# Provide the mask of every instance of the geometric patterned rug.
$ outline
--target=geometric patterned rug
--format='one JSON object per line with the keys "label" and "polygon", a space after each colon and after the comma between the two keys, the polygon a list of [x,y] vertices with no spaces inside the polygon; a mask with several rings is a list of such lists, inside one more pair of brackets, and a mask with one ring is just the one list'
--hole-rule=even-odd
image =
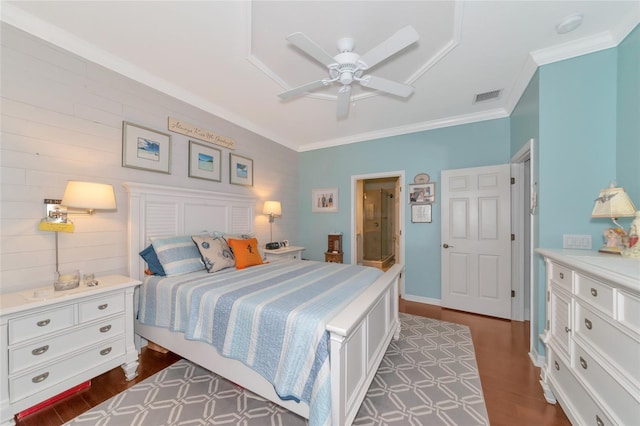
{"label": "geometric patterned rug", "polygon": [[[353,425],[489,425],[470,332],[467,326],[401,313],[401,337],[396,341],[392,340]],[[186,360],[181,360],[70,421],[67,425],[115,426],[206,425],[288,426],[307,425],[306,420]]]}

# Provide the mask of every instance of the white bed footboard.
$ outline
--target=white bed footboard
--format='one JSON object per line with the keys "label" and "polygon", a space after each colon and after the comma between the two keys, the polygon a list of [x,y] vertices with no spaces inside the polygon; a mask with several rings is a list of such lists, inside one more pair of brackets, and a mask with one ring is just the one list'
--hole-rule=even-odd
{"label": "white bed footboard", "polygon": [[328,323],[327,328],[331,335],[331,375],[332,397],[332,425],[348,425],[352,423],[367,392],[391,340],[399,337],[400,327],[398,315],[398,280],[404,266],[396,264],[391,268],[361,295]]}

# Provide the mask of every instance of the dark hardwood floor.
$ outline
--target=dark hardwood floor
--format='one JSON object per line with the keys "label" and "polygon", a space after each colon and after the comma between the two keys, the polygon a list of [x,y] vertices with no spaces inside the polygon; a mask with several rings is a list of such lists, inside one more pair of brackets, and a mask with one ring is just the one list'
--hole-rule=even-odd
{"label": "dark hardwood floor", "polygon": [[[399,311],[466,325],[470,327],[471,331],[487,408],[491,425],[496,426],[517,424],[523,426],[570,425],[569,421],[558,404],[552,405],[545,402],[539,382],[539,369],[533,366],[528,356],[529,328],[527,322],[515,322],[444,309],[439,307],[401,300]],[[93,379],[91,387],[57,402],[16,422],[17,426],[55,426],[60,425],[161,370],[181,358],[171,353],[163,354],[144,348],[141,354],[137,377],[129,382],[125,381],[123,373],[119,367]]]}

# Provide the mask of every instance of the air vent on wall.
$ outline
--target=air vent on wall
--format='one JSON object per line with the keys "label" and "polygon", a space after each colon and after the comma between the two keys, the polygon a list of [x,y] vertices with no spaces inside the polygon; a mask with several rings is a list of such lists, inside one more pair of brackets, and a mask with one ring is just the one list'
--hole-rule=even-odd
{"label": "air vent on wall", "polygon": [[498,89],[500,90],[496,90],[478,94],[475,96],[474,103],[482,102],[491,100],[499,98],[501,94],[502,90],[503,89]]}

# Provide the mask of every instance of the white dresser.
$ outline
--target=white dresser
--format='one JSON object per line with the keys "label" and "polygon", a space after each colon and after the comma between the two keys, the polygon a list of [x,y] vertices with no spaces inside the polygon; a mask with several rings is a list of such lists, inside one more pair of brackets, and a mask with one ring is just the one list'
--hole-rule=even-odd
{"label": "white dresser", "polygon": [[1,342],[0,363],[0,424],[13,424],[13,416],[20,411],[35,405],[72,387],[121,365],[128,381],[137,376],[138,354],[134,346],[134,316],[133,299],[134,289],[140,282],[124,276],[113,275],[98,278],[99,284],[94,287],[81,286],[76,289],[46,294],[37,294],[32,290],[0,295],[0,338]]}
{"label": "white dresser", "polygon": [[586,251],[537,249],[545,257],[547,280],[547,317],[546,330],[542,337],[546,347],[546,362],[541,373],[541,382],[547,401],[554,404],[558,400],[572,423],[578,425],[640,425],[640,259]]}
{"label": "white dresser", "polygon": [[270,250],[264,250],[264,253],[266,260],[288,259],[297,260],[302,260],[302,253],[305,248],[297,246],[289,246],[278,249]]}

